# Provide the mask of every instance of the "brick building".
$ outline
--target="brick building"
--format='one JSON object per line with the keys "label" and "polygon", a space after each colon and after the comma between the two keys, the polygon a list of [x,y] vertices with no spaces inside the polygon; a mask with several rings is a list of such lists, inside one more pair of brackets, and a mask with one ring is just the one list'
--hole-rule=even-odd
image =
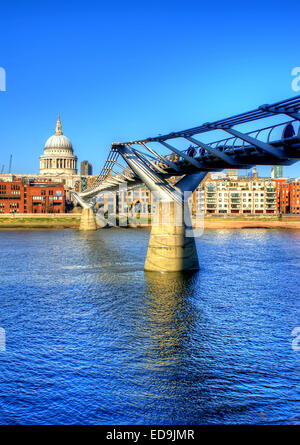
{"label": "brick building", "polygon": [[300,180],[294,180],[281,178],[281,179],[276,180],[277,196],[277,209],[278,213],[287,214],[300,214]]}
{"label": "brick building", "polygon": [[15,213],[65,213],[65,195],[64,184],[60,183],[56,183],[46,179],[26,180],[19,178],[14,178],[14,180],[10,182],[0,181],[0,214],[6,213],[8,214]]}
{"label": "brick building", "polygon": [[276,179],[276,207],[277,213],[280,213],[285,214],[290,213],[290,184],[286,179],[282,178],[280,179]]}
{"label": "brick building", "polygon": [[293,214],[300,214],[300,181],[294,181],[290,183],[290,213]]}

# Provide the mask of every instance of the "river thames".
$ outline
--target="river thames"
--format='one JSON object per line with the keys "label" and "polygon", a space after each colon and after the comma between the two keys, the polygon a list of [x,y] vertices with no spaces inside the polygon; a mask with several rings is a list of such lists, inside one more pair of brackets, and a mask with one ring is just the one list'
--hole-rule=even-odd
{"label": "river thames", "polygon": [[201,271],[191,274],[167,274],[145,273],[143,269],[150,231],[141,229],[104,229],[89,233],[72,230],[1,231],[0,326],[6,333],[6,351],[0,352],[0,424],[7,424],[237,424],[300,424],[300,352],[292,349],[292,330],[300,324],[299,284],[300,260],[300,231],[254,229],[236,230],[207,230],[197,243]]}

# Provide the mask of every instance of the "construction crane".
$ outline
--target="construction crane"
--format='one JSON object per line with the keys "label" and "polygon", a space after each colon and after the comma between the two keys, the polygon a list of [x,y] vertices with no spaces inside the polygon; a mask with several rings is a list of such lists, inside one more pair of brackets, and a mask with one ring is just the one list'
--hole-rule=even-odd
{"label": "construction crane", "polygon": [[9,170],[8,173],[11,173],[12,163],[12,153],[10,156],[9,166]]}

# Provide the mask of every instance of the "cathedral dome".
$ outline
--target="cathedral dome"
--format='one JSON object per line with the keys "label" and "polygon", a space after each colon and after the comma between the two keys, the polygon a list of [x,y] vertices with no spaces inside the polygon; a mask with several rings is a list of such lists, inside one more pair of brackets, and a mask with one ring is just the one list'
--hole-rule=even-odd
{"label": "cathedral dome", "polygon": [[71,142],[66,136],[62,135],[52,135],[47,141],[45,145],[45,148],[48,149],[60,149],[58,148],[65,149],[72,149],[72,144]]}
{"label": "cathedral dome", "polygon": [[77,175],[77,156],[74,155],[72,144],[70,140],[65,136],[63,135],[61,122],[60,120],[60,116],[58,115],[55,134],[48,139],[45,145],[43,154],[40,157],[40,173],[43,174],[52,176],[61,175]]}

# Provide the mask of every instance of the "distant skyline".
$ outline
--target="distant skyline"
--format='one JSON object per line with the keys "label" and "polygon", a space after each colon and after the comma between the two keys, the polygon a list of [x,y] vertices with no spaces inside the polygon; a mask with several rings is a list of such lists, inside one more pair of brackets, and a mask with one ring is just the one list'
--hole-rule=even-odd
{"label": "distant skyline", "polygon": [[[38,173],[40,159],[46,140],[54,133],[58,112],[61,116],[64,134],[70,138],[79,161],[87,160],[92,163],[94,175],[99,173],[112,142],[147,137],[192,127],[210,121],[253,109],[262,104],[275,102],[299,94],[292,89],[292,70],[300,65],[298,43],[291,30],[298,29],[300,4],[292,4],[287,13],[286,3],[279,1],[253,1],[247,6],[237,1],[202,3],[198,1],[153,1],[149,3],[134,1],[95,2],[62,1],[58,4],[48,1],[1,1],[0,32],[1,39],[0,66],[6,71],[6,92],[0,91],[0,171],[4,163],[7,172],[11,153],[13,155],[12,170],[17,173]],[[300,169],[299,163],[283,169],[286,176],[300,177]],[[270,177],[270,167],[258,167],[258,174]]]}

